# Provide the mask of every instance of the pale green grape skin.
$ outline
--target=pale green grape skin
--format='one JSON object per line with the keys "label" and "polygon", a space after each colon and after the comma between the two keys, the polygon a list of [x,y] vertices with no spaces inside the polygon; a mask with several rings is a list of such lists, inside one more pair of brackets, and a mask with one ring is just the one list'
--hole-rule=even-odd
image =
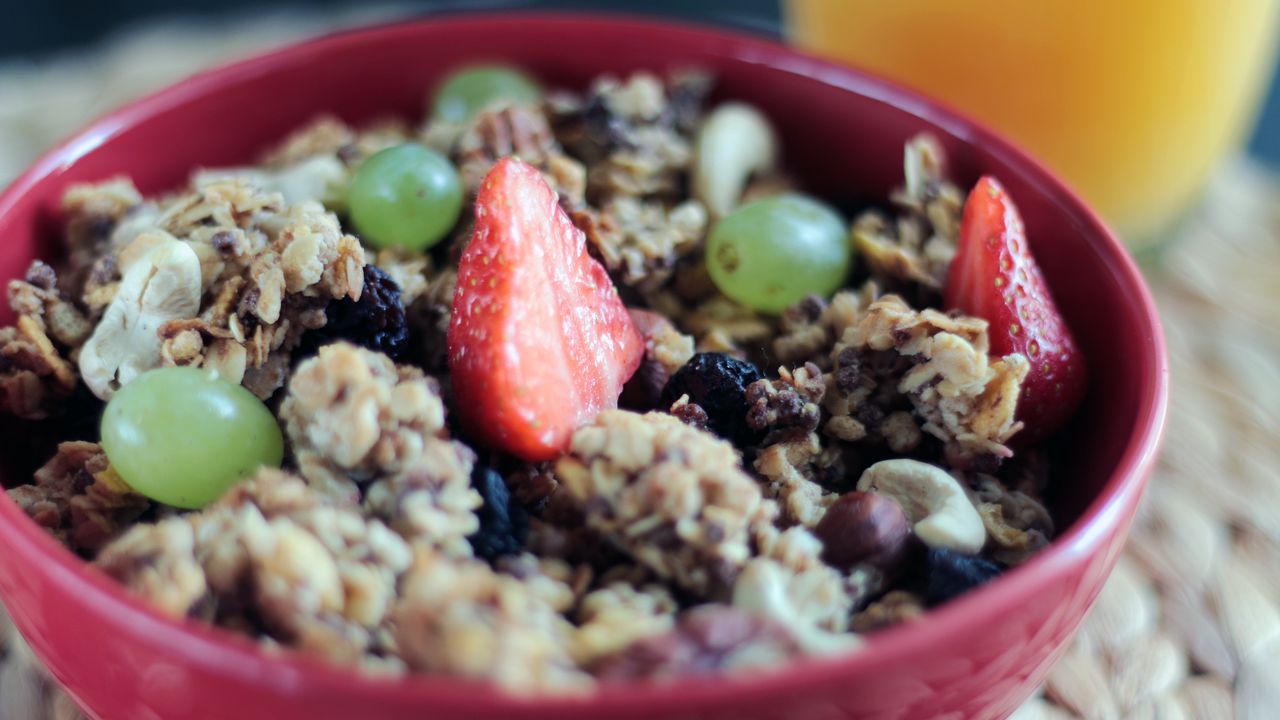
{"label": "pale green grape skin", "polygon": [[356,171],[347,191],[347,204],[349,216],[356,230],[367,244],[380,249],[395,247],[413,251],[425,250],[442,240],[456,224],[463,204],[463,190],[457,171],[449,160],[439,153],[414,143],[407,143],[382,150],[365,160]]}
{"label": "pale green grape skin", "polygon": [[221,380],[205,369],[182,367],[170,367],[147,371],[119,390],[108,402],[101,421],[101,444],[112,467],[133,490],[159,503],[185,509],[198,509],[208,505],[260,467],[279,467],[283,459],[284,445],[279,425],[270,410],[244,387]]}
{"label": "pale green grape skin", "polygon": [[810,294],[827,297],[843,285],[853,263],[853,252],[844,221],[834,209],[812,198],[797,193],[757,200],[742,205],[718,221],[710,232],[705,255],[707,268],[716,287],[728,297],[745,306],[764,313],[777,314]]}
{"label": "pale green grape skin", "polygon": [[433,114],[435,119],[453,123],[467,122],[479,112],[498,102],[507,102],[513,104],[531,104],[540,101],[543,91],[532,78],[517,69],[500,65],[477,65],[460,69],[447,76],[436,91],[433,103]]}

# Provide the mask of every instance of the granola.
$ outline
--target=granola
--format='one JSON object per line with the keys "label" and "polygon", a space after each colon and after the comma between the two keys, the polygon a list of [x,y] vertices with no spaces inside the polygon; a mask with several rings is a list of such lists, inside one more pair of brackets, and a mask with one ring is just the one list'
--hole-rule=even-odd
{"label": "granola", "polygon": [[636,678],[669,677],[717,672],[739,668],[773,665],[803,653],[794,638],[781,626],[771,620],[729,607],[701,606],[682,614],[676,626],[665,634],[648,636],[630,644],[622,650],[599,661],[594,670],[601,679],[620,680]]}
{"label": "granola", "polygon": [[[266,192],[242,176],[235,176],[196,185],[192,191],[160,200],[142,228],[135,227],[127,243],[120,242],[120,227],[113,233],[111,263],[120,279],[134,263],[147,262],[159,245],[171,244],[188,249],[199,263],[199,273],[192,275],[174,265],[174,288],[165,291],[175,298],[181,292],[197,299],[197,307],[183,306],[179,313],[157,316],[159,347],[154,350],[123,335],[126,328],[136,327],[138,314],[174,305],[160,296],[152,305],[142,294],[126,298],[117,294],[122,281],[118,279],[104,311],[118,322],[98,325],[89,341],[94,344],[93,372],[108,374],[89,386],[101,397],[107,397],[120,380],[159,365],[209,366],[266,399],[285,383],[288,372],[288,357],[306,330],[324,326],[324,304],[341,297],[359,298],[363,280],[364,252],[356,238],[342,231],[336,216],[311,199],[287,207],[280,193]],[[129,367],[129,374],[116,378],[115,367]],[[81,371],[85,370],[86,354],[81,352]],[[82,195],[94,192],[89,188],[80,188]]]}
{"label": "granola", "polygon": [[[948,178],[942,144],[926,135],[911,139],[904,149],[904,181],[884,207],[853,218],[847,239],[862,258],[848,288],[801,298],[777,316],[754,310],[720,292],[704,254],[712,223],[736,205],[795,192],[804,184],[779,165],[774,141],[752,156],[769,157],[713,204],[697,189],[711,80],[705,73],[598,77],[584,92],[552,91],[540,102],[497,101],[456,122],[432,118],[415,127],[394,118],[358,127],[324,114],[283,139],[255,165],[198,170],[181,189],[149,199],[122,176],[66,189],[63,260],[34,263],[7,287],[14,324],[0,329],[0,414],[40,425],[59,442],[30,481],[6,492],[35,523],[159,610],[377,673],[431,673],[489,681],[515,693],[578,693],[600,683],[776,666],[796,657],[854,651],[862,634],[921,617],[933,603],[922,545],[951,563],[980,563],[984,578],[1025,561],[1051,541],[1056,527],[1045,500],[1049,462],[1039,448],[1018,446],[1018,401],[1033,368],[1019,352],[992,356],[993,329],[979,317],[938,309],[960,238],[963,192]],[[613,409],[591,408],[552,460],[487,448],[465,417],[466,378],[450,369],[451,333],[457,332],[460,259],[472,237],[477,192],[496,163],[515,154],[554,189],[568,229],[618,291],[644,352]],[[282,430],[283,464],[236,477],[221,498],[193,511],[169,507],[134,492],[83,423],[96,423],[103,403],[148,371],[173,366],[205,368],[261,399]],[[412,141],[433,149],[454,164],[466,209],[452,229],[427,250],[380,246],[347,213],[346,187],[372,155]],[[883,462],[908,463],[947,487],[946,503],[969,520],[962,544],[926,522],[923,485],[885,486]],[[870,495],[884,512],[871,529],[856,515]]]}
{"label": "granola", "polygon": [[445,409],[437,382],[414,367],[394,365],[386,356],[343,343],[322,347],[318,356],[301,364],[293,377],[279,411],[292,444],[298,469],[312,486],[349,504],[360,502],[368,515],[386,522],[410,542],[435,547],[451,555],[471,556],[466,537],[478,529],[475,511],[483,502],[470,485],[470,475],[476,454],[467,446],[449,438],[445,425]]}
{"label": "granola", "polygon": [[755,529],[771,524],[778,509],[763,498],[755,481],[742,470],[731,445],[662,413],[637,414],[624,411],[607,411],[574,435],[570,453],[556,463],[556,473],[568,492],[583,506],[587,524],[598,530],[642,564],[703,598],[723,598],[743,565],[753,555],[752,538]]}
{"label": "granola", "polygon": [[945,274],[955,253],[963,199],[960,189],[945,179],[944,153],[935,138],[925,135],[908,142],[905,155],[905,186],[893,194],[892,201],[906,212],[895,220],[874,212],[865,213],[855,221],[852,234],[853,242],[876,274],[883,278],[918,284],[933,290],[941,288],[945,281]]}
{"label": "granola", "polygon": [[102,551],[95,563],[106,572],[172,614],[208,617],[225,624],[253,627],[268,640],[296,645],[338,661],[357,662],[377,653],[379,626],[383,624],[397,595],[397,583],[412,563],[409,545],[395,532],[307,486],[301,479],[278,471],[264,470],[203,511],[136,526]]}
{"label": "granola", "polygon": [[151,502],[131,490],[112,471],[105,455],[97,443],[74,441],[59,444],[56,455],[35,473],[32,484],[19,486],[10,490],[10,496],[24,512],[40,525],[48,529],[74,550],[91,555],[119,535],[151,508]]}
{"label": "granola", "polygon": [[496,572],[479,561],[459,562],[426,551],[418,553],[400,588],[400,597],[392,611],[392,639],[411,669],[495,680],[510,691],[525,692],[536,690],[576,691],[588,687],[591,677],[577,666],[568,652],[574,637],[574,626],[553,606],[514,577]]}
{"label": "granola", "polygon": [[[1030,368],[1025,356],[1014,354],[992,361],[987,352],[986,322],[977,318],[953,317],[931,309],[916,311],[897,295],[885,295],[871,302],[844,333],[833,350],[835,390],[823,402],[832,416],[826,428],[842,439],[855,440],[866,433],[867,415],[858,412],[887,390],[906,399],[920,420],[920,429],[944,442],[952,463],[983,454],[1003,458],[1013,455],[1005,443],[1022,427],[1014,417],[1020,384]],[[889,364],[889,373],[869,371],[867,366],[877,362]],[[883,419],[883,411],[872,415],[877,421]]]}

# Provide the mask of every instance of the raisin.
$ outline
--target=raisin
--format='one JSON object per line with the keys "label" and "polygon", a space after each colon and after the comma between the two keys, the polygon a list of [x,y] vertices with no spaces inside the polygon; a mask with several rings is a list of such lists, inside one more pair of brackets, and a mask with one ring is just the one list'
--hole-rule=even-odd
{"label": "raisin", "polygon": [[517,554],[522,551],[529,529],[529,520],[527,512],[512,496],[502,476],[497,471],[478,463],[472,473],[472,485],[484,500],[484,505],[476,512],[481,527],[468,538],[476,555],[491,562],[502,556]]}
{"label": "raisin", "polygon": [[967,555],[950,550],[932,547],[928,552],[926,561],[927,583],[925,596],[928,603],[934,605],[948,601],[995,578],[1003,571],[1003,567],[995,562],[975,555]]}
{"label": "raisin", "polygon": [[682,396],[688,394],[690,402],[699,406],[706,412],[708,427],[718,435],[740,445],[751,444],[760,434],[747,424],[748,407],[746,399],[746,387],[763,378],[760,372],[754,365],[723,353],[708,352],[696,354],[670,378],[663,390],[662,405],[667,409]]}
{"label": "raisin", "polygon": [[386,273],[373,264],[365,264],[363,289],[358,300],[346,298],[330,302],[326,308],[326,324],[322,327],[305,333],[293,355],[295,362],[317,353],[320,347],[337,341],[344,340],[387,355],[396,360],[407,350],[408,326],[404,307],[400,298],[400,288]]}

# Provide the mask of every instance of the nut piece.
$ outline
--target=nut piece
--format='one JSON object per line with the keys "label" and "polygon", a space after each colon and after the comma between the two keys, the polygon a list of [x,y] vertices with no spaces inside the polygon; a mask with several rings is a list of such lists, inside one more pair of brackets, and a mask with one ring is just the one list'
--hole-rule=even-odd
{"label": "nut piece", "polygon": [[738,204],[748,180],[752,175],[773,169],[777,162],[778,146],[776,134],[766,117],[752,106],[739,102],[727,102],[714,109],[703,123],[698,134],[692,171],[692,187],[694,196],[703,203],[714,217],[724,217]]}
{"label": "nut piece", "polygon": [[80,372],[90,390],[100,399],[107,400],[120,388],[144,372],[161,364],[162,339],[157,330],[167,321],[194,317],[198,311],[202,287],[200,260],[188,243],[166,240],[158,243],[135,261],[126,272],[117,292],[90,338],[83,347],[79,359]]}
{"label": "nut piece", "polygon": [[823,543],[823,560],[835,567],[848,571],[861,562],[888,573],[896,569],[903,559],[908,545],[910,527],[900,505],[885,495],[855,490],[843,495],[829,507],[813,531]]}
{"label": "nut piece", "polygon": [[791,632],[797,645],[808,655],[831,655],[847,651],[858,646],[861,642],[855,635],[829,631],[810,623],[799,609],[793,594],[804,591],[796,586],[795,575],[773,560],[765,558],[756,558],[749,562],[738,577],[733,588],[732,606],[778,623]]}
{"label": "nut piece", "polygon": [[201,188],[235,178],[242,178],[256,185],[264,192],[280,192],[286,205],[293,205],[310,200],[321,202],[328,206],[340,205],[342,191],[349,179],[349,171],[335,155],[320,154],[301,160],[294,164],[276,169],[266,169],[259,167],[238,167],[200,170],[192,179],[193,188]]}
{"label": "nut piece", "polygon": [[661,409],[661,394],[669,378],[694,355],[694,344],[692,338],[680,332],[665,315],[637,308],[628,308],[628,313],[645,341],[645,353],[640,365],[624,386],[618,403],[621,407],[639,410]]}
{"label": "nut piece", "polygon": [[958,482],[941,468],[918,461],[906,459],[894,459],[879,462],[868,468],[860,478],[856,489],[864,492],[871,491],[887,495],[899,504],[919,539],[930,547],[948,549],[967,554],[979,552],[986,541],[986,531],[981,517]]}

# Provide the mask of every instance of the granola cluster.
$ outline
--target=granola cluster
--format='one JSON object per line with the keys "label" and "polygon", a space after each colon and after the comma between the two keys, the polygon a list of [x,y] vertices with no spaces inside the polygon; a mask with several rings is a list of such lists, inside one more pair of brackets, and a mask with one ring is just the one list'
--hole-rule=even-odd
{"label": "granola cluster", "polygon": [[[829,298],[807,297],[775,317],[748,310],[717,291],[701,258],[712,215],[691,193],[696,138],[707,109],[708,75],[600,77],[584,93],[554,92],[539,104],[493,104],[465,122],[383,123],[357,128],[326,115],[288,136],[255,167],[199,170],[184,190],[148,200],[124,177],[67,189],[64,260],[36,263],[7,289],[15,324],[0,330],[0,414],[59,426],[70,416],[95,416],[102,403],[143,372],[162,366],[207,367],[265,400],[287,439],[283,469],[260,469],[211,505],[192,512],[163,506],[129,490],[98,445],[68,431],[30,483],[8,489],[10,498],[63,543],[163,611],[379,673],[425,672],[491,681],[512,692],[583,692],[597,683],[775,666],[798,656],[851,651],[862,633],[918,618],[934,601],[920,567],[834,560],[823,545],[866,518],[845,517],[875,464],[891,458],[921,463],[948,492],[897,503],[876,530],[906,538],[920,522],[947,538],[946,518],[918,518],[946,500],[970,521],[987,570],[1021,563],[1051,540],[1055,525],[1043,502],[1047,462],[1034,448],[1013,452],[1016,403],[1029,366],[1022,355],[991,357],[985,321],[936,309],[956,245],[963,194],[947,180],[942,147],[923,135],[905,147],[904,186],[891,195],[892,211],[869,210],[853,220],[850,240],[865,261],[852,285]],[[366,158],[386,148],[411,140],[434,148],[455,163],[468,202],[495,161],[514,154],[540,170],[618,287],[644,340],[645,356],[619,402],[576,430],[568,452],[552,462],[528,463],[475,447],[449,423],[454,400],[447,341],[459,256],[471,233],[469,209],[447,239],[428,252],[364,248],[344,218],[344,188]],[[707,393],[671,392],[673,375],[731,366],[752,373],[738,383],[689,381]],[[743,201],[791,191],[790,178],[773,168],[744,180]],[[362,342],[362,324],[395,317],[395,343]],[[904,558],[934,553],[915,532]],[[697,363],[695,353],[725,353],[733,362]]]}
{"label": "granola cluster", "polygon": [[130,490],[111,469],[106,457],[98,443],[71,441],[60,444],[54,457],[34,473],[33,483],[12,488],[9,497],[30,517],[77,552],[95,553],[150,510],[152,506],[148,500]]}
{"label": "granola cluster", "polygon": [[478,528],[474,512],[482,503],[480,496],[471,488],[470,475],[476,454],[467,446],[449,438],[445,425],[445,408],[438,382],[415,367],[394,364],[386,356],[343,343],[322,347],[318,356],[299,365],[279,410],[300,474],[317,489],[350,504],[361,503],[370,516],[381,519],[415,545],[430,546],[457,557],[471,555],[466,538]]}
{"label": "granola cluster", "polygon": [[[954,317],[932,309],[914,310],[898,296],[888,295],[874,300],[847,330],[833,349],[833,373],[836,391],[826,405],[834,417],[847,420],[831,432],[847,440],[869,431],[858,417],[859,410],[875,395],[885,393],[885,383],[895,383],[894,391],[908,400],[924,431],[942,441],[952,456],[991,455],[1002,458],[1012,456],[1005,443],[1022,427],[1014,418],[1020,384],[1030,367],[1025,357],[1015,354],[993,361],[989,359],[985,321],[967,317]],[[887,416],[878,430],[891,445],[905,443],[892,425],[886,426]],[[886,374],[863,372],[861,365],[878,363],[893,368]],[[894,451],[907,452],[912,447],[899,447]]]}
{"label": "granola cluster", "polygon": [[865,213],[855,221],[852,234],[853,243],[876,275],[894,283],[913,283],[935,291],[941,288],[956,246],[964,197],[960,189],[946,180],[943,150],[934,138],[923,134],[907,143],[905,154],[905,185],[890,198],[904,212],[898,218],[891,218],[876,212]]}
{"label": "granola cluster", "polygon": [[398,595],[398,583],[414,562],[410,544],[380,521],[364,517],[357,509],[313,489],[293,474],[264,469],[203,511],[136,526],[101,551],[94,564],[171,615],[199,617],[261,635],[263,639],[303,648],[339,662],[377,662],[387,641],[383,629]]}
{"label": "granola cluster", "polygon": [[692,154],[692,133],[703,98],[709,86],[705,75],[682,74],[665,83],[655,75],[641,72],[624,79],[607,76],[597,80],[584,98],[563,92],[550,100],[558,142],[587,164],[585,195],[592,201],[589,205],[571,205],[573,219],[584,232],[606,267],[624,284],[653,290],[671,279],[678,261],[700,248],[708,225],[708,213],[699,201],[680,197],[688,175]]}
{"label": "granola cluster", "polygon": [[[88,338],[68,337],[62,340],[78,358],[78,373],[94,393],[105,400],[121,385],[150,368],[171,365],[215,368],[222,377],[242,384],[263,399],[271,396],[288,378],[290,353],[307,330],[323,326],[325,304],[339,298],[359,298],[362,289],[365,254],[357,238],[342,231],[338,218],[313,199],[286,206],[282,193],[268,191],[250,178],[239,176],[197,179],[190,191],[154,201],[139,201],[120,211],[121,201],[138,199],[126,181],[114,180],[97,186],[73,186],[64,203],[72,229],[73,260],[80,243],[90,243],[102,252],[91,264],[78,301],[97,324]],[[61,384],[75,385],[76,373],[64,379],[56,369],[51,374]],[[80,237],[76,228],[93,228],[95,235]]]}
{"label": "granola cluster", "polygon": [[0,328],[0,409],[22,419],[40,419],[46,417],[75,390],[78,378],[71,358],[88,339],[93,327],[82,311],[59,290],[57,274],[49,265],[37,260],[30,267],[24,280],[10,281],[8,288],[9,305],[17,317],[14,327]]}

